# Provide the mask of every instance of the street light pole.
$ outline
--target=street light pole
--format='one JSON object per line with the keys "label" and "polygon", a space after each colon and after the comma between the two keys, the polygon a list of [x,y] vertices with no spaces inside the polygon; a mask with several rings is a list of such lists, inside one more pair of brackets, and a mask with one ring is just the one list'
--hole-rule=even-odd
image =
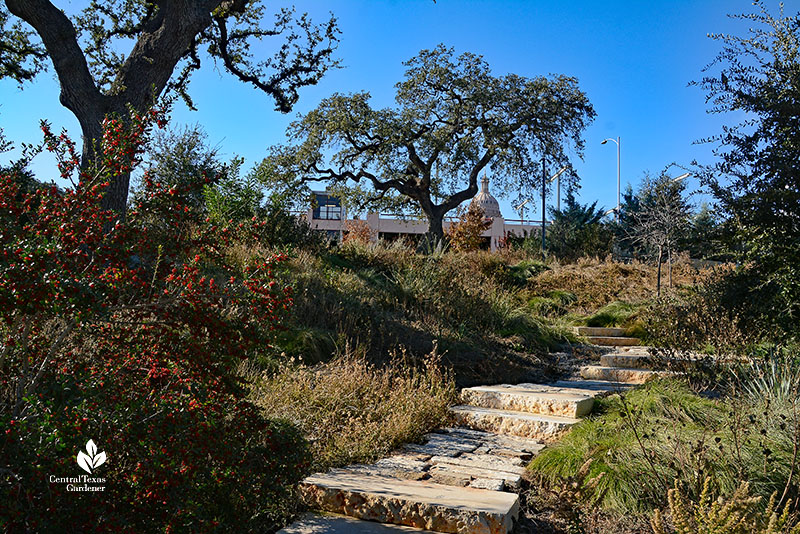
{"label": "street light pole", "polygon": [[545,161],[545,156],[543,153],[542,158],[542,218],[541,225],[542,241],[541,245],[542,251],[542,258],[544,262],[546,259],[545,252],[546,240],[545,235],[546,203],[546,191],[547,179]]}
{"label": "street light pole", "polygon": [[567,170],[568,166],[563,166],[557,173],[550,178],[549,183],[551,183],[555,180],[557,180],[557,211],[561,212],[560,207],[560,176]]}
{"label": "street light pole", "polygon": [[621,203],[620,186],[620,137],[618,136],[616,140],[612,138],[608,138],[602,141],[601,144],[605,144],[609,141],[616,143],[617,147],[617,194],[616,217],[616,221],[619,222],[619,215]]}

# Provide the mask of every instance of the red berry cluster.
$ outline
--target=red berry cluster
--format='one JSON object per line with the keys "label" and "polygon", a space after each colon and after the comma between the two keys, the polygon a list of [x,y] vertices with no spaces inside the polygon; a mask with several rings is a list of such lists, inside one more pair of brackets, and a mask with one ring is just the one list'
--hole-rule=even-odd
{"label": "red berry cluster", "polygon": [[[79,177],[75,187],[62,190],[50,185],[26,192],[14,172],[0,174],[0,333],[4,337],[0,353],[0,523],[9,531],[186,532],[262,529],[309,463],[302,440],[288,426],[263,419],[245,399],[245,386],[236,375],[237,362],[265,350],[291,305],[291,290],[275,276],[285,255],[255,256],[242,264],[230,260],[228,250],[244,234],[258,237],[259,222],[232,227],[212,225],[201,211],[187,207],[186,200],[200,184],[170,186],[149,175],[142,180],[143,193],[123,222],[101,207],[102,196],[119,174],[129,173],[139,161],[151,127],[164,119],[156,112],[106,120],[96,163],[82,168],[74,145],[65,134],[55,136],[44,123],[45,146],[56,155],[61,177]],[[91,437],[109,454],[101,475],[109,481],[105,493],[68,494],[64,485],[49,483],[49,476],[78,476],[75,455]]]}

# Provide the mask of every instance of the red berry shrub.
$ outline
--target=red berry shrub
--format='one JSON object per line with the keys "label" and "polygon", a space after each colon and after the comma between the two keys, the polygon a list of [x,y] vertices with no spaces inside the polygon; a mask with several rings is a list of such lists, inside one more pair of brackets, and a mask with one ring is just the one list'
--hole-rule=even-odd
{"label": "red berry shrub", "polygon": [[[62,178],[79,177],[79,185],[62,191],[53,186],[24,192],[11,172],[0,176],[0,390],[0,526],[8,532],[144,532],[269,531],[277,525],[294,485],[309,464],[303,440],[286,424],[265,420],[244,398],[244,385],[235,378],[237,362],[264,349],[291,303],[290,290],[276,281],[273,270],[286,258],[279,255],[233,263],[225,257],[234,233],[240,240],[243,230],[211,225],[199,211],[184,207],[195,183],[178,190],[145,176],[140,197],[123,223],[99,206],[112,175],[129,172],[137,163],[149,129],[160,117],[155,113],[125,121],[108,119],[95,166],[80,171],[73,143],[64,135],[55,136],[44,123],[45,147],[57,155]],[[92,469],[91,477],[105,479],[103,491],[79,491],[53,479],[86,475],[75,459],[91,439],[108,460]]]}

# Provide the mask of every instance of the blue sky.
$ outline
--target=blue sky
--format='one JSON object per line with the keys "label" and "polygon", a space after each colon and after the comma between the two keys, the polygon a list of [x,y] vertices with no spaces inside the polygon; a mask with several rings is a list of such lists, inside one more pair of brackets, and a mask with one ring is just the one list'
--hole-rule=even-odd
{"label": "blue sky", "polygon": [[[720,45],[706,36],[709,32],[745,33],[747,24],[727,18],[727,13],[751,10],[751,3],[726,0],[615,1],[461,0],[333,0],[295,2],[298,10],[307,11],[321,23],[331,11],[338,17],[342,33],[337,55],[345,68],[329,73],[317,86],[304,89],[296,109],[286,116],[274,111],[273,102],[260,92],[215,69],[209,61],[194,77],[190,90],[199,111],[191,112],[180,103],[172,115],[175,123],[199,123],[226,157],[243,156],[248,167],[264,158],[267,146],[284,141],[286,124],[334,92],[370,91],[376,108],[393,105],[394,84],[404,76],[402,62],[439,43],[482,55],[496,76],[511,72],[528,77],[556,73],[577,77],[598,115],[586,132],[586,159],[574,163],[582,179],[579,199],[611,208],[616,200],[616,146],[599,144],[605,137],[621,137],[622,183],[637,184],[646,170],[656,173],[672,162],[687,166],[692,160],[711,161],[711,146],[694,144],[699,139],[718,133],[723,117],[707,115],[703,91],[687,84],[700,78],[702,68],[715,57]],[[0,80],[0,124],[8,138],[16,143],[39,141],[38,120],[44,118],[80,139],[76,119],[58,103],[58,86],[52,73],[47,73],[21,89],[10,80]],[[52,168],[45,159],[33,167],[41,179]],[[502,211],[507,218],[517,218],[508,201],[500,198]],[[70,2],[68,10],[79,8],[83,2]],[[700,185],[690,178],[689,190]],[[537,209],[526,217],[539,217]]]}

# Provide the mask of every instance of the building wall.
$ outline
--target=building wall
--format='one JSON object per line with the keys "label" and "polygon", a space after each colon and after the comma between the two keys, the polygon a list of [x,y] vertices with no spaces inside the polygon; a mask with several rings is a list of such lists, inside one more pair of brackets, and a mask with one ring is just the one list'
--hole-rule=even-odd
{"label": "building wall", "polygon": [[[366,221],[372,232],[373,236],[377,240],[379,234],[386,233],[405,235],[420,235],[426,233],[428,228],[427,220],[405,220],[392,217],[382,216],[378,213],[368,213]],[[494,217],[491,225],[482,235],[490,239],[490,250],[496,250],[505,236],[509,234],[521,237],[539,232],[541,227],[540,223],[527,223],[520,221],[510,222],[501,217]],[[311,228],[322,231],[337,232],[341,238],[342,234],[346,227],[347,219],[333,220],[315,219],[313,210],[309,209],[306,213],[306,217]],[[454,221],[450,220],[444,220],[443,225],[446,230]]]}

